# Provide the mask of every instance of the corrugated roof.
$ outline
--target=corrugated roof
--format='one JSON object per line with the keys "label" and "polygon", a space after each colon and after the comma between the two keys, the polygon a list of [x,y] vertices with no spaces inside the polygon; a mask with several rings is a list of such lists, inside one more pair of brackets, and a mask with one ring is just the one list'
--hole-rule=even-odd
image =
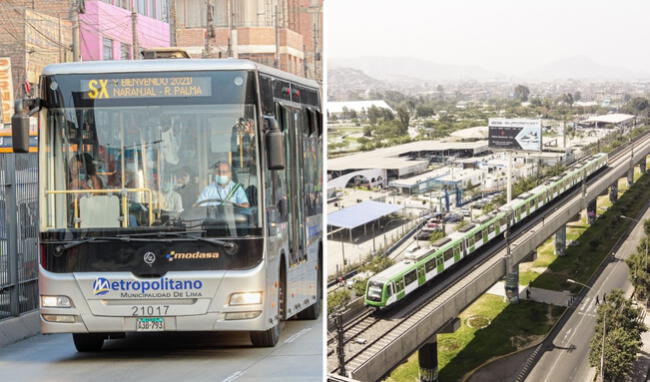
{"label": "corrugated roof", "polygon": [[373,221],[402,209],[401,206],[373,201],[366,201],[328,214],[327,224],[333,226],[342,228],[351,229]]}

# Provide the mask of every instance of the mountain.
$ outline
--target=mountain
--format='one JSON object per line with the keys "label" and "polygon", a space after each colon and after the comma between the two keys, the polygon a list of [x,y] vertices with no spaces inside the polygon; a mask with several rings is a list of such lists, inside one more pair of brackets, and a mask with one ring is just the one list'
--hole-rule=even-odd
{"label": "mountain", "polygon": [[442,64],[432,61],[420,59],[401,57],[360,57],[356,58],[333,58],[329,60],[329,68],[346,67],[359,69],[371,76],[375,77],[388,81],[422,80],[439,82],[444,81],[469,80],[486,80],[503,77],[502,75],[489,71],[477,66],[465,65],[458,65]]}
{"label": "mountain", "polygon": [[385,90],[390,88],[389,84],[367,75],[358,69],[343,67],[330,67],[327,74],[328,78],[328,100],[345,100],[356,99],[365,96],[365,93],[371,90]]}
{"label": "mountain", "polygon": [[527,80],[564,80],[569,79],[592,80],[627,80],[650,79],[650,73],[637,72],[620,67],[604,65],[600,64],[585,56],[576,56],[559,60],[548,63],[530,71],[524,73],[520,77]]}

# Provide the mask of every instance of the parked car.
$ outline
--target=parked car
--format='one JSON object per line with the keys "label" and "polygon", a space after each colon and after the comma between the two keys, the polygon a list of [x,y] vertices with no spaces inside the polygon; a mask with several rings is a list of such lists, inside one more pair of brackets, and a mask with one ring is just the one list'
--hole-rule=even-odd
{"label": "parked car", "polygon": [[424,230],[420,230],[415,236],[415,240],[429,240],[429,239],[431,235],[432,231],[426,230],[422,229]]}
{"label": "parked car", "polygon": [[463,217],[460,216],[455,214],[450,214],[446,216],[444,220],[445,223],[455,223],[459,222],[463,220]]}

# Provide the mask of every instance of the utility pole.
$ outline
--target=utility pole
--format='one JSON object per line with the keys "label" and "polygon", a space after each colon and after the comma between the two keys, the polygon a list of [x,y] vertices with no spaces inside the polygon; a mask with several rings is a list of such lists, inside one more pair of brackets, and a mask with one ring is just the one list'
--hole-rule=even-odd
{"label": "utility pole", "polygon": [[274,10],[275,9],[274,15],[275,33],[275,53],[274,66],[275,68],[279,68],[279,37],[280,33],[279,32],[278,7],[276,3]]}
{"label": "utility pole", "polygon": [[233,23],[233,19],[232,0],[228,0],[227,3],[228,26],[227,57],[233,57],[232,38]]}
{"label": "utility pole", "polygon": [[203,58],[212,58],[212,39],[214,36],[214,22],[213,7],[210,0],[206,1],[207,11],[207,19],[205,39],[205,44],[204,49]]}
{"label": "utility pole", "polygon": [[170,0],[169,11],[170,36],[170,44],[171,46],[175,46],[177,45],[176,38],[176,0]]}
{"label": "utility pole", "polygon": [[347,372],[345,366],[344,330],[343,325],[343,318],[342,313],[338,312],[334,314],[337,334],[337,348],[336,348],[338,359],[340,374],[343,376],[347,376]]}
{"label": "utility pole", "polygon": [[137,30],[137,14],[134,2],[133,0],[131,3],[131,11],[132,33],[132,47],[133,51],[132,56],[132,60],[138,60],[140,57],[140,51]]}
{"label": "utility pole", "polygon": [[80,41],[79,30],[79,0],[72,0],[69,15],[69,17],[72,23],[72,41],[73,61],[80,61],[80,47],[79,39]]}

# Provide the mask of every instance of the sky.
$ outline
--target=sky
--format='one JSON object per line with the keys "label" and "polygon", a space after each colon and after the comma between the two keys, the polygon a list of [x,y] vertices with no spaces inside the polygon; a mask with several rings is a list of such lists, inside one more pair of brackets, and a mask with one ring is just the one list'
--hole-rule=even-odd
{"label": "sky", "polygon": [[444,64],[475,65],[494,72],[520,74],[554,61],[580,56],[590,58],[599,64],[646,72],[650,71],[650,49],[646,46],[650,36],[650,1],[643,0],[402,0],[325,0],[325,53],[328,60],[353,57],[383,57],[392,56],[422,58]]}

